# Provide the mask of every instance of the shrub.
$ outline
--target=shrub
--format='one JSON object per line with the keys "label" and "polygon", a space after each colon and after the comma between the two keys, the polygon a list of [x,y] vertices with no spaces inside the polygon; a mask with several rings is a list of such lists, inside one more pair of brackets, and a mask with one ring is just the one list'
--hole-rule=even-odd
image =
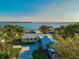
{"label": "shrub", "polygon": [[60,55],[59,59],[79,59],[79,35],[77,35],[73,37],[68,37],[65,39],[64,39],[60,37],[56,37],[56,38],[58,42],[58,44],[54,44],[53,46]]}

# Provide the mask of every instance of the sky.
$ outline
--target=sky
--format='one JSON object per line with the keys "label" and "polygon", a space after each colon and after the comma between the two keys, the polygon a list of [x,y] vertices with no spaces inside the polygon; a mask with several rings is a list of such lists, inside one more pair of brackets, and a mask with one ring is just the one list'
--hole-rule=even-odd
{"label": "sky", "polygon": [[19,22],[17,21],[22,22],[79,22],[79,0],[0,0],[0,21],[14,21]]}

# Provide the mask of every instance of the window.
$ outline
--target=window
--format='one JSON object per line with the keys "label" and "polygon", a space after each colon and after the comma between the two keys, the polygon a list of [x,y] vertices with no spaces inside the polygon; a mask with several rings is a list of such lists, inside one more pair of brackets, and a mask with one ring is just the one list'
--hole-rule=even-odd
{"label": "window", "polygon": [[31,39],[32,41],[32,38]]}

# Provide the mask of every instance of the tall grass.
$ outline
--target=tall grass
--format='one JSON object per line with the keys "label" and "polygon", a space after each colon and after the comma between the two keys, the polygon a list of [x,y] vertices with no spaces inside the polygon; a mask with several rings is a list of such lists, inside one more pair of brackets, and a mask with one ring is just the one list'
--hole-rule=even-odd
{"label": "tall grass", "polygon": [[56,50],[60,55],[59,59],[79,59],[79,35],[75,35],[74,37],[69,37],[65,39],[62,38],[58,36],[56,36],[56,38],[58,42],[58,44],[55,44],[53,45]]}

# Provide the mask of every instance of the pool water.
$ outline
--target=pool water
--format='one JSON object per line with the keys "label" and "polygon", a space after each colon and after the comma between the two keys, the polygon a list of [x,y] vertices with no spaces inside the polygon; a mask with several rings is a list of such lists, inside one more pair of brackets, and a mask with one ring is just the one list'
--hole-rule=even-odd
{"label": "pool water", "polygon": [[[29,46],[30,48],[30,50],[26,52],[24,52],[19,55],[19,59],[33,59],[32,56],[33,51],[38,49],[38,45],[37,44],[34,44]],[[27,46],[26,45],[26,47],[27,47]]]}

